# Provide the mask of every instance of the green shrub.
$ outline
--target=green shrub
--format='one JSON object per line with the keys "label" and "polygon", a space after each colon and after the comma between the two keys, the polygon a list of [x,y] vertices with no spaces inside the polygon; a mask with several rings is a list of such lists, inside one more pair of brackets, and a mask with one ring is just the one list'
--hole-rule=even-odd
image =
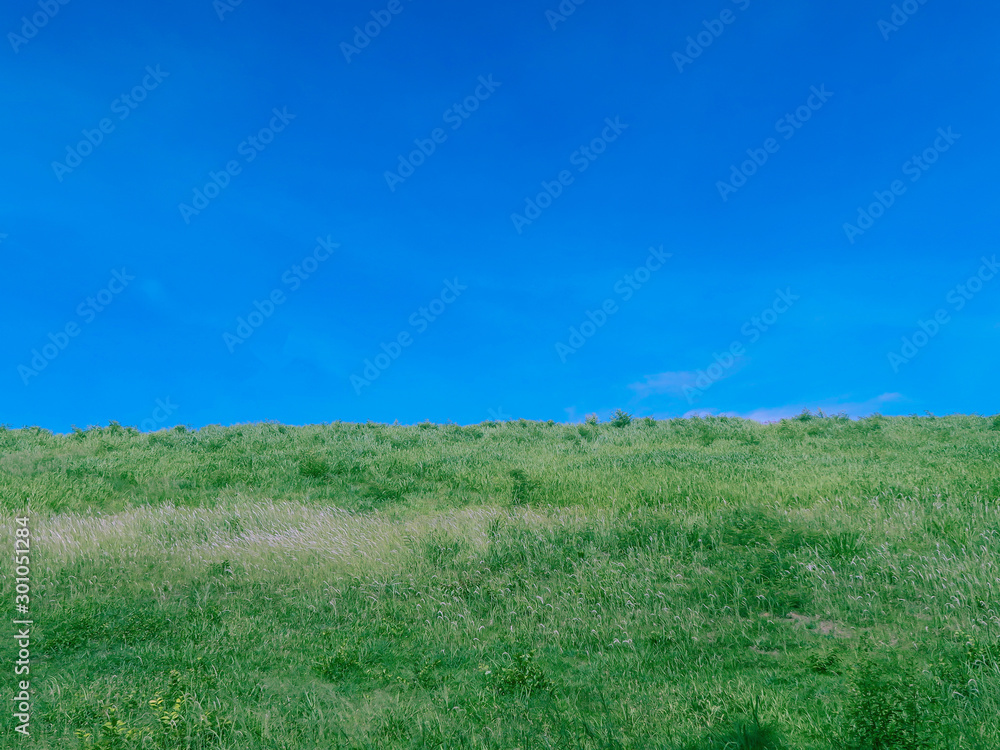
{"label": "green shrub", "polygon": [[513,481],[512,494],[513,501],[517,504],[524,504],[537,500],[541,489],[541,485],[539,481],[528,476],[524,470],[520,469],[512,469],[509,475]]}
{"label": "green shrub", "polygon": [[939,700],[928,681],[916,671],[910,660],[889,648],[875,650],[867,639],[861,645],[858,659],[849,671],[847,692],[842,720],[842,746],[847,750],[917,750],[923,748],[939,748],[943,746],[940,724],[936,719],[939,712]]}
{"label": "green shrub", "polygon": [[805,659],[806,663],[810,670],[819,674],[839,675],[843,673],[841,667],[843,661],[845,648],[839,645],[837,646],[820,648],[809,652]]}
{"label": "green shrub", "polygon": [[706,447],[710,446],[718,437],[717,431],[707,423],[699,419],[693,420],[693,422],[696,439],[699,445]]}
{"label": "green shrub", "polygon": [[738,718],[727,728],[721,728],[710,732],[700,740],[685,745],[683,750],[783,750],[787,747],[780,732],[774,727],[761,722],[759,714],[759,699],[755,697],[751,703],[750,717]]}
{"label": "green shrub", "polygon": [[356,651],[345,643],[341,643],[333,653],[329,653],[314,661],[312,665],[313,670],[319,677],[332,682],[340,681],[363,672],[363,667]]}
{"label": "green shrub", "polygon": [[319,479],[330,473],[330,467],[327,461],[315,455],[308,455],[299,460],[299,470],[300,474],[306,477]]}
{"label": "green shrub", "polygon": [[829,535],[822,545],[824,549],[831,558],[848,561],[852,560],[854,557],[863,555],[866,547],[864,536],[861,532],[849,530]]}
{"label": "green shrub", "polygon": [[539,691],[551,690],[552,684],[535,660],[535,650],[530,650],[505,659],[500,665],[481,667],[487,680],[487,684],[499,693],[507,693],[520,694],[527,696]]}
{"label": "green shrub", "polygon": [[632,415],[626,412],[621,409],[617,409],[612,417],[611,424],[613,427],[620,428],[624,427],[631,423],[632,419]]}
{"label": "green shrub", "polygon": [[178,748],[215,748],[232,729],[233,721],[219,712],[228,708],[219,703],[209,709],[196,697],[193,668],[183,673],[175,669],[170,671],[166,689],[157,689],[151,699],[144,701],[140,711],[134,706],[127,707],[105,702],[89,717],[88,728],[73,730],[81,750],[125,750],[133,748],[155,748],[159,750]]}

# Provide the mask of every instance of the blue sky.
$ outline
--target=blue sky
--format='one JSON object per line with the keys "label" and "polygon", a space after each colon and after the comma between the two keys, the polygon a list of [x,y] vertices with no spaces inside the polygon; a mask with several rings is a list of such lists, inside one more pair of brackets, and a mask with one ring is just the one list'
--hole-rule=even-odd
{"label": "blue sky", "polygon": [[810,409],[858,414],[999,413],[998,228],[997,5],[942,2],[808,4],[749,0],[672,3],[537,0],[488,5],[422,0],[350,0],[331,7],[184,0],[166,5],[17,0],[4,11],[3,199],[0,203],[0,266],[5,315],[0,333],[0,423],[58,430],[117,422],[149,428],[272,420],[295,424],[346,421],[475,423],[492,418],[575,420],[621,408],[638,415],[735,414],[769,421]]}

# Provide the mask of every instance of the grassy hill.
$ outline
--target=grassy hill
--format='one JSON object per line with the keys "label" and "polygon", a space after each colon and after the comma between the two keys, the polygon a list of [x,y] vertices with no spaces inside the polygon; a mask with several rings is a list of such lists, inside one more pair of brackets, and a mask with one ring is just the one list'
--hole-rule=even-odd
{"label": "grassy hill", "polygon": [[[807,415],[771,425],[724,418],[573,425],[519,421],[471,426],[346,424],[288,427],[270,423],[143,434],[117,425],[66,434],[0,428],[0,508],[11,540],[17,516],[30,516],[33,716],[31,746],[42,748],[663,748],[671,750],[718,748],[994,748],[1000,745],[1000,417],[874,417],[858,421]],[[14,602],[14,568],[10,561],[0,571],[4,601]],[[0,746],[23,746],[7,714]],[[3,638],[0,656],[12,665],[18,651]],[[0,684],[0,695],[10,706],[14,676]]]}

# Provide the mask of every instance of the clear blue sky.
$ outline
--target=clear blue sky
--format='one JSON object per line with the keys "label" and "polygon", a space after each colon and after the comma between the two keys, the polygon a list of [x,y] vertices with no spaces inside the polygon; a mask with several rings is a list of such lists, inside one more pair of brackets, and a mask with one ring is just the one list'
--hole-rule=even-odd
{"label": "clear blue sky", "polygon": [[475,422],[500,417],[569,421],[622,408],[637,415],[734,414],[768,420],[814,408],[857,414],[999,413],[998,169],[1000,165],[997,36],[1000,6],[943,2],[813,4],[748,0],[675,3],[536,0],[506,3],[352,0],[328,6],[182,0],[169,4],[18,0],[4,9],[0,275],[4,312],[0,340],[0,423],[58,430],[117,422],[150,428],[270,420],[296,424],[334,421]]}

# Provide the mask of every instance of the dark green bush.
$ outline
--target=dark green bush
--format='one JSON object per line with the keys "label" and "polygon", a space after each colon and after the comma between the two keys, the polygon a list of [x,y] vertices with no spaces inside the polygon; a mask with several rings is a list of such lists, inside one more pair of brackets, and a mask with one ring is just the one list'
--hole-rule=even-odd
{"label": "dark green bush", "polygon": [[611,424],[613,427],[620,428],[624,427],[631,423],[632,419],[632,415],[626,412],[621,409],[617,409],[612,417]]}
{"label": "dark green bush", "polygon": [[940,718],[940,700],[928,680],[917,671],[911,659],[885,646],[875,648],[867,638],[862,642],[858,657],[848,672],[848,687],[843,715],[841,746],[848,750],[915,750],[944,747]]}
{"label": "dark green bush", "polygon": [[551,690],[552,684],[536,661],[534,650],[529,650],[510,656],[505,654],[503,660],[500,664],[486,668],[485,673],[487,684],[500,693],[508,693],[521,694],[528,696],[535,692]]}
{"label": "dark green bush", "polygon": [[541,489],[541,485],[539,481],[531,477],[523,470],[518,468],[511,470],[509,475],[513,481],[512,494],[513,501],[517,504],[523,504],[535,501],[537,500]]}
{"label": "dark green bush", "polygon": [[311,478],[321,478],[330,473],[330,467],[327,461],[320,457],[311,455],[302,458],[299,462],[299,471],[301,475]]}

